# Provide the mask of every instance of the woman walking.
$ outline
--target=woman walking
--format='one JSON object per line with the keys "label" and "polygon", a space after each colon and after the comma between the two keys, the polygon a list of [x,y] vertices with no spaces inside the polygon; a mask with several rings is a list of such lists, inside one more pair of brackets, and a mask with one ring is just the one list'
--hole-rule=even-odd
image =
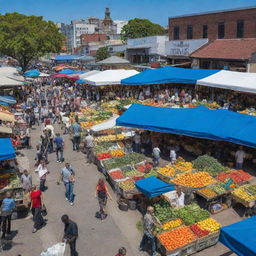
{"label": "woman walking", "polygon": [[108,190],[103,178],[100,178],[96,187],[96,191],[95,195],[98,199],[99,204],[100,208],[100,212],[99,213],[101,220],[105,219],[107,216],[106,211],[105,213],[104,208],[106,207],[107,201],[108,196],[111,201],[112,199],[112,198],[108,191]]}

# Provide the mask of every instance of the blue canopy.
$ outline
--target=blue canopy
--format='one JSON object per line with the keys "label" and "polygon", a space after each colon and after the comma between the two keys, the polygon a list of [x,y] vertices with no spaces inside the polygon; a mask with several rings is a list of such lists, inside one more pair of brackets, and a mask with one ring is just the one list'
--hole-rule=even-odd
{"label": "blue canopy", "polygon": [[78,59],[82,56],[76,55],[59,55],[55,57],[55,61],[73,61]]}
{"label": "blue canopy", "polygon": [[0,101],[8,104],[16,104],[17,102],[15,98],[11,96],[0,96]]}
{"label": "blue canopy", "polygon": [[60,74],[64,74],[68,75],[77,74],[81,74],[85,72],[71,69],[63,69],[63,70],[58,73]]}
{"label": "blue canopy", "polygon": [[86,83],[85,80],[81,79],[77,80],[76,79],[75,83],[82,84]]}
{"label": "blue canopy", "polygon": [[133,104],[126,112],[117,119],[116,125],[121,126],[131,127],[160,132],[177,134],[213,140],[221,140],[256,148],[256,117],[222,109],[212,110],[202,106],[194,108],[177,109],[154,107],[137,104]]}
{"label": "blue canopy", "polygon": [[142,179],[137,181],[135,184],[138,190],[140,191],[148,197],[150,198],[158,196],[170,191],[175,190],[175,189],[174,185],[168,184],[155,177],[147,177],[149,178]]}
{"label": "blue canopy", "polygon": [[9,138],[0,138],[0,160],[12,159],[16,157],[15,151],[12,145],[11,139]]}
{"label": "blue canopy", "polygon": [[37,69],[31,69],[33,70],[29,70],[24,73],[25,76],[28,77],[37,77],[41,74],[40,73]]}
{"label": "blue canopy", "polygon": [[121,84],[128,85],[147,85],[156,84],[177,83],[192,84],[196,84],[197,80],[207,77],[220,71],[219,70],[199,69],[192,69],[172,67],[161,67],[163,68],[153,69],[149,69],[136,75],[130,77],[125,79],[121,80]]}
{"label": "blue canopy", "polygon": [[222,243],[234,252],[239,256],[255,256],[256,254],[256,216],[249,218],[228,226],[221,228],[221,232],[219,240]]}
{"label": "blue canopy", "polygon": [[1,101],[0,100],[0,105],[3,106],[9,106],[11,104]]}

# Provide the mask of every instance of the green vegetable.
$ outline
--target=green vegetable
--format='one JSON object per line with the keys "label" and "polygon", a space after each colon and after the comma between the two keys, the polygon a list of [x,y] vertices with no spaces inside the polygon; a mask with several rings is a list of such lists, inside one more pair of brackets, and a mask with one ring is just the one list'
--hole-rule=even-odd
{"label": "green vegetable", "polygon": [[223,172],[227,169],[219,163],[216,159],[208,155],[202,155],[204,156],[200,156],[195,160],[193,162],[193,167],[198,170],[201,171],[205,171],[209,173],[209,174],[213,176],[217,176],[220,172]]}
{"label": "green vegetable", "polygon": [[177,216],[175,210],[172,208],[171,208],[169,203],[163,200],[159,201],[161,202],[156,203],[153,205],[155,209],[154,215],[163,223],[173,219],[177,218]]}

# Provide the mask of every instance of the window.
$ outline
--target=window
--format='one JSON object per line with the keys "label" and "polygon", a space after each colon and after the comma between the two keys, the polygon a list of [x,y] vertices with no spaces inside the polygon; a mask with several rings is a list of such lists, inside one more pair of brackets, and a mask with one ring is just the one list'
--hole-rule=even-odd
{"label": "window", "polygon": [[243,38],[244,36],[244,21],[242,20],[238,20],[237,23],[237,38]]}
{"label": "window", "polygon": [[174,27],[173,39],[175,40],[179,40],[179,27],[177,26]]}
{"label": "window", "polygon": [[224,22],[220,22],[218,25],[218,37],[219,39],[223,39],[225,36],[225,26]]}
{"label": "window", "polygon": [[193,26],[192,25],[188,25],[187,28],[187,39],[193,39]]}
{"label": "window", "polygon": [[208,38],[208,25],[203,25],[203,38]]}

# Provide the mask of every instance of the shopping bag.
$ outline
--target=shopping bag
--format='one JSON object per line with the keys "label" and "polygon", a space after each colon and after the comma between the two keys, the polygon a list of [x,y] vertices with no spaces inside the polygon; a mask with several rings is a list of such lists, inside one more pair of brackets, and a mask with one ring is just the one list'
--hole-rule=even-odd
{"label": "shopping bag", "polygon": [[41,208],[41,213],[43,217],[44,215],[44,218],[47,214],[47,209],[44,203]]}
{"label": "shopping bag", "polygon": [[40,256],[64,256],[66,244],[64,243],[58,243],[49,248],[44,252],[41,253]]}

